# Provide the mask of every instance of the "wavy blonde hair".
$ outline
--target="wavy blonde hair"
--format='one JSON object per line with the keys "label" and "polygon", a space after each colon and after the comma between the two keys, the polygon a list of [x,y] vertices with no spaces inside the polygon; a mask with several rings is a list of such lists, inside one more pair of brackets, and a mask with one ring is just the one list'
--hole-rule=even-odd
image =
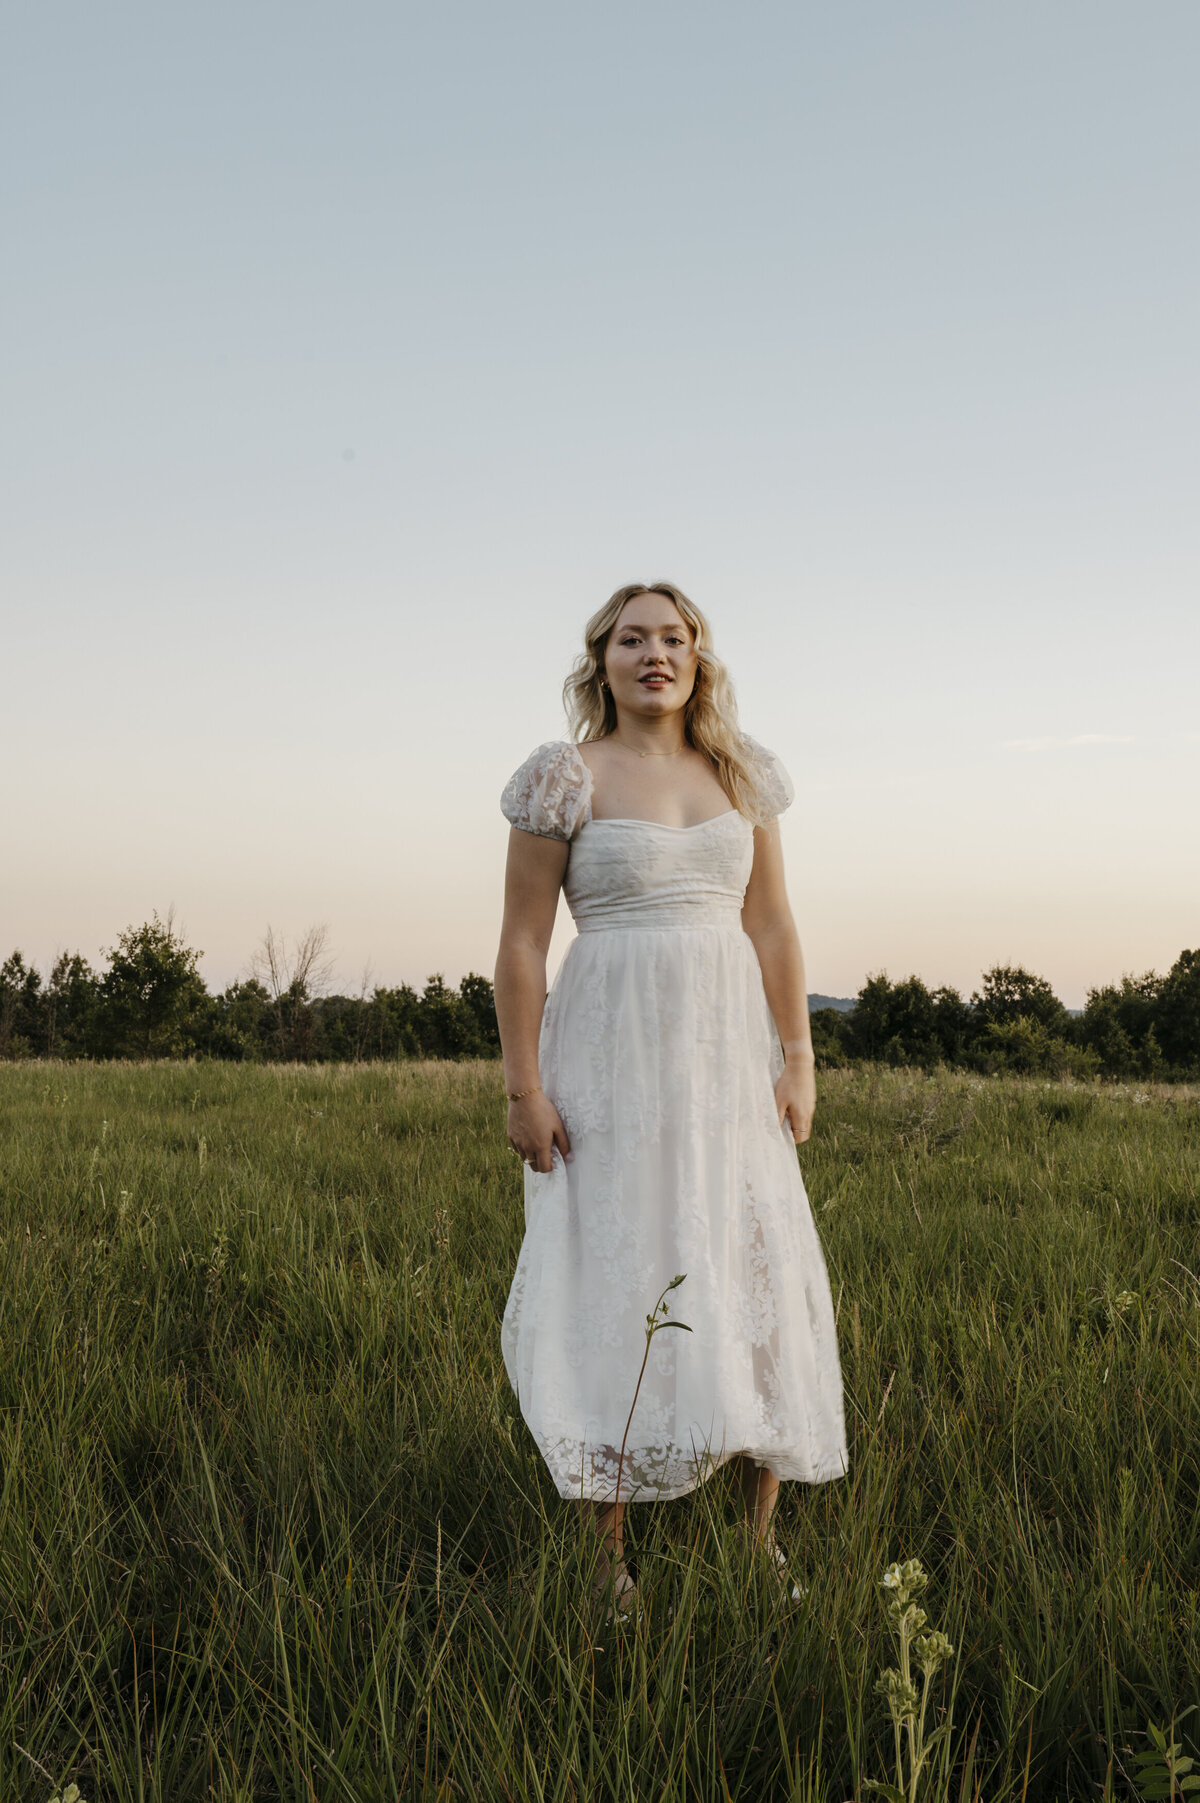
{"label": "wavy blonde hair", "polygon": [[610,737],[617,725],[617,710],[610,690],[602,686],[608,640],[626,603],[639,595],[658,594],[670,599],[693,634],[698,660],[695,686],[684,710],[684,740],[707,758],[735,809],[757,824],[765,824],[769,818],[760,799],[760,773],[738,725],[735,695],[726,667],[713,651],[711,629],[702,611],[675,585],[661,581],[648,584],[635,583],[620,587],[588,621],[585,630],[585,647],[564,683],[563,698],[572,734],[578,744]]}

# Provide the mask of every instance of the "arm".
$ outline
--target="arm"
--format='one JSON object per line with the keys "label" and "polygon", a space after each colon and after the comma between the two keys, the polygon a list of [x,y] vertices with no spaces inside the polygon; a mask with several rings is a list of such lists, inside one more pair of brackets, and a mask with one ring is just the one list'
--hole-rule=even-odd
{"label": "arm", "polygon": [[507,1127],[509,1143],[540,1172],[550,1172],[552,1145],[557,1144],[564,1158],[570,1155],[569,1140],[558,1112],[539,1087],[538,1038],[546,994],[546,960],[569,850],[567,841],[544,837],[512,827],[510,831],[501,940],[494,975],[494,995],[502,1048],[506,1092],[532,1091],[517,1101],[509,1101]]}
{"label": "arm", "polygon": [[773,820],[769,826],[755,828],[754,860],[742,910],[742,926],[754,945],[762,973],[764,992],[784,1050],[785,1066],[774,1091],[781,1127],[786,1117],[797,1144],[809,1138],[816,1099],[814,1058],[808,1012],[805,970],[799,938],[787,898],[778,822]]}

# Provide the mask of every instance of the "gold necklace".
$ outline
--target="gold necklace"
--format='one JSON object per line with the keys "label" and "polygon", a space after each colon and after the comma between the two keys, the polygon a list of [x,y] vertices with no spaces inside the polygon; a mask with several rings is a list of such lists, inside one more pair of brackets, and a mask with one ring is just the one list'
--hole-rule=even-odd
{"label": "gold necklace", "polygon": [[629,750],[640,758],[673,756],[678,755],[689,747],[685,744],[670,752],[637,751],[632,747],[627,745],[615,735],[612,735],[623,748]]}

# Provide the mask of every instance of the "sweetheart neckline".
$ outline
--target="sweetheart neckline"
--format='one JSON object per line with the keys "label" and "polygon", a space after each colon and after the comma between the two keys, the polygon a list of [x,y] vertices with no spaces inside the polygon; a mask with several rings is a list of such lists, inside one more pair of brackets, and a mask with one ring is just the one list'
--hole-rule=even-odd
{"label": "sweetheart neckline", "polygon": [[633,817],[605,817],[600,819],[590,818],[583,825],[628,824],[646,825],[665,830],[680,832],[689,832],[738,813],[737,809],[731,808],[688,826],[674,826],[668,823],[659,822]]}

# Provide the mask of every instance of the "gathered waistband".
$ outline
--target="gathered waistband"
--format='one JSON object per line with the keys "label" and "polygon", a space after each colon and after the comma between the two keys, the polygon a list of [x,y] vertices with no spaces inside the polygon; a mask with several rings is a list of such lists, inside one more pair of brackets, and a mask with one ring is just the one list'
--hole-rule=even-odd
{"label": "gathered waistband", "polygon": [[575,924],[579,934],[612,931],[644,931],[649,932],[687,930],[743,933],[740,905],[733,904],[727,909],[716,908],[710,902],[702,908],[685,904],[669,905],[658,904],[652,907],[640,908],[633,906],[613,907],[575,916]]}

